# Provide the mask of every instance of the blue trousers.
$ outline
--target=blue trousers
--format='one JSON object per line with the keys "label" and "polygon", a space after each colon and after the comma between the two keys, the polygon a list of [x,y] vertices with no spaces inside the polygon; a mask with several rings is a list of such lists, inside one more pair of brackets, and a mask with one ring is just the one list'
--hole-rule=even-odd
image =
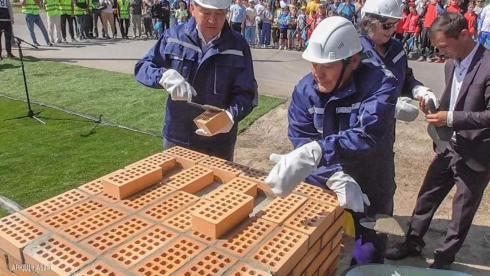
{"label": "blue trousers", "polygon": [[262,26],[262,30],[260,36],[260,44],[263,45],[268,45],[270,44],[271,36],[271,24],[269,23],[264,22]]}
{"label": "blue trousers", "polygon": [[36,36],[34,30],[34,23],[38,26],[42,33],[46,42],[46,44],[49,44],[49,39],[47,31],[44,25],[40,16],[36,15],[26,14],[26,21],[29,32],[32,40],[34,44],[38,43],[36,39]]}
{"label": "blue trousers", "polygon": [[490,49],[490,32],[481,32],[479,39],[479,43],[485,47],[485,48]]}
{"label": "blue trousers", "polygon": [[255,33],[256,27],[254,26],[246,26],[245,29],[245,38],[248,44],[250,45],[254,45],[256,44],[255,39]]}

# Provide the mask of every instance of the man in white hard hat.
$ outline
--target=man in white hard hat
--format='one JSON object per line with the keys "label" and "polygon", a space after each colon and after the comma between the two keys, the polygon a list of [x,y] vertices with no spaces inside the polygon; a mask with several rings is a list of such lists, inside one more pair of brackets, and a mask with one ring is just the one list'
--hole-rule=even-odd
{"label": "man in white hard hat", "polygon": [[[163,134],[165,149],[177,145],[189,148],[229,160],[233,159],[234,148],[236,140],[238,122],[248,115],[257,104],[257,85],[254,74],[250,49],[247,43],[239,33],[232,31],[226,20],[226,16],[230,0],[194,0],[190,7],[193,17],[185,24],[175,26],[167,30],[145,57],[136,64],[135,71],[135,77],[141,83],[149,87],[163,89],[168,92],[170,97],[167,101]],[[204,111],[185,103],[190,101],[202,104],[212,105],[226,110],[229,119],[217,135],[212,136],[202,129],[197,129],[192,120]]]}
{"label": "man in white hard hat", "polygon": [[[337,194],[341,206],[352,211],[355,218],[359,219],[366,214],[370,216],[377,214],[391,214],[393,198],[391,187],[386,188],[376,179],[382,172],[373,170],[371,164],[386,162],[376,154],[390,142],[396,99],[397,81],[390,72],[370,63],[361,63],[361,53],[362,49],[357,32],[352,23],[343,17],[335,16],[324,19],[315,29],[302,58],[312,63],[312,71],[299,81],[294,89],[288,115],[289,123],[288,136],[296,150],[284,155],[272,154],[270,158],[277,163],[271,171],[266,180],[274,192],[280,195],[286,195],[294,189],[295,185],[302,181],[332,190]],[[356,235],[362,236],[361,242],[374,248],[368,257],[366,262],[383,262],[385,239],[379,240],[375,234],[356,229]]]}

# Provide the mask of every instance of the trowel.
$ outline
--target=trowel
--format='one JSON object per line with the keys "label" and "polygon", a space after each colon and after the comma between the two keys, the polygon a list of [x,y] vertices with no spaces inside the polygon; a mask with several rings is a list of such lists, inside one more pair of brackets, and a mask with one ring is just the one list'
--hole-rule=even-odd
{"label": "trowel", "polygon": [[359,223],[362,227],[376,231],[376,232],[386,234],[398,236],[405,236],[405,231],[397,220],[393,217],[388,215],[382,214],[378,214],[373,217],[365,217],[361,219]]}

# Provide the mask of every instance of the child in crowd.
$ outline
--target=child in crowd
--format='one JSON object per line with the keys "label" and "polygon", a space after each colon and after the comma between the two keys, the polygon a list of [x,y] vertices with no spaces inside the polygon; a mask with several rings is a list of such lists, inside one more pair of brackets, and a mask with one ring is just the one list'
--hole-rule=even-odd
{"label": "child in crowd", "polygon": [[297,10],[296,6],[292,5],[290,5],[290,19],[288,24],[287,35],[287,46],[288,50],[292,50],[294,49],[296,45],[295,45],[297,26]]}
{"label": "child in crowd", "polygon": [[447,12],[450,13],[455,13],[462,14],[462,11],[459,5],[459,0],[450,0],[450,2],[446,9]]}
{"label": "child in crowd", "polygon": [[260,43],[262,46],[262,48],[265,48],[270,45],[271,35],[271,31],[273,16],[271,12],[270,11],[270,7],[269,3],[266,2],[264,6],[265,6],[265,8],[263,12],[262,21],[262,27],[260,37]]}
{"label": "child in crowd", "polygon": [[475,9],[475,5],[474,2],[469,2],[467,9],[467,11],[464,16],[468,24],[468,29],[470,34],[474,40],[476,40],[477,28],[477,23],[478,17],[474,10]]}
{"label": "child in crowd", "polygon": [[297,39],[297,49],[300,51],[304,50],[307,38],[307,17],[305,12],[306,8],[306,6],[302,6],[300,10],[298,12],[297,23],[297,31],[296,35]]}
{"label": "child in crowd", "polygon": [[281,1],[281,13],[280,13],[278,18],[278,22],[280,33],[280,39],[279,50],[288,48],[287,47],[287,35],[288,25],[290,21],[291,18],[289,8],[285,3]]}
{"label": "child in crowd", "polygon": [[272,26],[272,36],[273,46],[274,48],[278,48],[278,45],[280,34],[278,19],[282,11],[280,6],[280,2],[279,1],[275,1],[274,4],[274,10]]}
{"label": "child in crowd", "polygon": [[316,11],[311,11],[311,12],[307,20],[307,39],[308,41],[312,33],[316,26],[315,24],[316,22],[316,18],[317,14]]}
{"label": "child in crowd", "polygon": [[181,25],[187,22],[189,16],[186,8],[186,4],[183,0],[179,1],[179,10],[178,8],[175,12],[175,15],[177,22],[178,25]]}
{"label": "child in crowd", "polygon": [[255,1],[253,0],[249,0],[247,5],[246,3],[245,25],[244,36],[246,40],[250,47],[254,47],[255,45],[255,40],[256,34],[255,36],[256,26],[256,19]]}
{"label": "child in crowd", "polygon": [[145,30],[145,33],[146,39],[153,37],[152,15],[151,13],[152,5],[152,0],[143,0],[142,10],[143,22]]}
{"label": "child in crowd", "polygon": [[416,40],[417,40],[421,30],[420,26],[420,17],[416,10],[415,4],[410,4],[409,9],[409,13],[405,20],[403,28],[405,32],[404,33],[404,37],[402,43],[405,49],[409,56],[412,56],[411,52],[415,50]]}

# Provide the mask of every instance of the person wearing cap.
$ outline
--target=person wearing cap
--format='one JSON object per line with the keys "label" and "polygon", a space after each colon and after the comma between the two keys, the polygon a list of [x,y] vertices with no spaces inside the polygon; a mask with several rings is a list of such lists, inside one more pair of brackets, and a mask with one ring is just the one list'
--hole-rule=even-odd
{"label": "person wearing cap", "polygon": [[[232,30],[226,20],[226,16],[229,4],[229,0],[195,0],[190,6],[190,10],[193,15],[185,24],[174,26],[166,30],[156,44],[135,66],[135,76],[137,81],[148,87],[166,90],[170,96],[167,100],[163,133],[165,149],[177,145],[190,148],[211,155],[229,160],[233,159],[234,148],[237,136],[238,122],[248,115],[258,103],[257,83],[255,79],[250,49],[244,38],[238,33]],[[201,129],[197,129],[192,121],[204,111],[188,104],[187,101],[214,106],[226,110],[229,119],[218,133],[213,136]]]}
{"label": "person wearing cap", "polygon": [[[288,112],[288,136],[295,149],[285,155],[271,154],[270,159],[276,163],[265,181],[271,188],[273,192],[282,196],[289,194],[299,182],[304,181],[310,184],[330,189],[336,193],[341,206],[352,211],[356,220],[366,215],[373,216],[377,214],[391,214],[392,187],[384,187],[385,183],[376,178],[383,173],[382,166],[371,166],[375,164],[385,164],[386,160],[378,156],[379,152],[392,143],[391,138],[394,121],[396,98],[397,80],[389,71],[370,63],[362,63],[362,49],[357,31],[350,21],[340,16],[332,16],[322,21],[312,33],[307,47],[303,54],[303,58],[312,64],[312,70],[295,86]],[[357,232],[363,243],[371,242],[375,249],[369,258],[368,262],[383,262],[384,240],[378,240],[376,235],[366,232]]]}

